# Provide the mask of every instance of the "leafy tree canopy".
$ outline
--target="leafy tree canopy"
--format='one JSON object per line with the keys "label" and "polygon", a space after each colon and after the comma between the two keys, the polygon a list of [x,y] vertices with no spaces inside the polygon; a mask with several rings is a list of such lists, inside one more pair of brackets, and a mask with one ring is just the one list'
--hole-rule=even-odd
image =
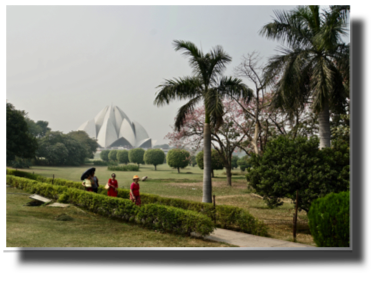
{"label": "leafy tree canopy", "polygon": [[144,164],[144,156],[145,150],[142,148],[136,148],[129,151],[129,160],[130,162],[138,164],[139,167],[139,164]]}
{"label": "leafy tree canopy", "polygon": [[[214,170],[222,170],[224,167],[220,156],[218,152],[214,149],[212,149],[211,152],[211,161],[212,165],[211,169]],[[203,169],[204,165],[204,152],[202,151],[196,155],[196,160],[197,164],[200,169]]]}
{"label": "leafy tree canopy", "polygon": [[117,150],[111,150],[108,155],[109,162],[110,161],[117,161]]}
{"label": "leafy tree canopy", "polygon": [[190,154],[189,152],[183,149],[171,149],[167,154],[167,160],[166,160],[169,166],[173,168],[177,168],[178,169],[178,173],[180,173],[180,168],[184,168],[187,166],[188,166]]}
{"label": "leafy tree canopy", "polygon": [[110,161],[109,160],[108,153],[109,155],[110,150],[102,150],[100,154],[101,159],[106,162]]}
{"label": "leafy tree canopy", "polygon": [[154,165],[156,171],[156,166],[164,163],[165,155],[165,153],[160,149],[148,149],[144,154],[144,160],[146,164],[149,164]]}
{"label": "leafy tree canopy", "polygon": [[86,153],[86,157],[91,159],[94,158],[94,153],[96,152],[98,145],[97,141],[94,139],[90,138],[88,134],[84,131],[71,131],[73,132],[69,132],[68,135],[69,136],[82,144],[85,148],[87,152]]}
{"label": "leafy tree canopy", "polygon": [[117,159],[119,163],[123,163],[127,164],[129,161],[128,154],[130,153],[126,150],[118,150],[117,155]]}
{"label": "leafy tree canopy", "polygon": [[24,117],[26,114],[24,111],[16,110],[13,104],[7,103],[7,112],[6,116],[7,120],[7,143],[6,147],[7,153],[7,162],[14,160],[16,156],[24,158],[33,158],[38,147],[38,143],[36,139],[30,134],[27,123]]}

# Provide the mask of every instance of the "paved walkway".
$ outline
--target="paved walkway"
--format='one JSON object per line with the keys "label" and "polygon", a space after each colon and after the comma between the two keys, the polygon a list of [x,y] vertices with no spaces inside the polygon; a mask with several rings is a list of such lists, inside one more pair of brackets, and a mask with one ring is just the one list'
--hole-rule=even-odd
{"label": "paved walkway", "polygon": [[282,240],[258,236],[244,233],[218,228],[210,235],[205,237],[205,239],[227,243],[241,247],[267,247],[286,248],[290,247],[299,248],[313,248],[313,246],[297,243],[290,242]]}

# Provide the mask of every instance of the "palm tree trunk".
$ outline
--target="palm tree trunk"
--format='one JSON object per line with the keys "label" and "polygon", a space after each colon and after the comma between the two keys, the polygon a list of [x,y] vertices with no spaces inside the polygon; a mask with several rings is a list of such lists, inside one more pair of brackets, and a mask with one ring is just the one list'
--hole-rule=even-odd
{"label": "palm tree trunk", "polygon": [[329,109],[328,102],[325,102],[325,103],[322,109],[318,115],[319,131],[320,143],[319,147],[320,149],[330,147],[330,139],[331,135],[330,132],[329,113]]}
{"label": "palm tree trunk", "polygon": [[211,135],[210,124],[205,122],[204,127],[204,159],[203,157],[204,163],[203,188],[203,197],[202,202],[208,203],[212,203],[212,192],[211,173],[212,169],[211,160]]}

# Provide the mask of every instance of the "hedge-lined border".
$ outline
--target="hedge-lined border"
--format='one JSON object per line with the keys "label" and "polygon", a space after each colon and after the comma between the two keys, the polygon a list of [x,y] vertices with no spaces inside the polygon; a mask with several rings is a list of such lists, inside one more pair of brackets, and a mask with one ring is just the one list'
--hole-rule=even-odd
{"label": "hedge-lined border", "polygon": [[40,182],[26,178],[16,177],[18,176],[7,175],[7,184],[31,193],[35,193],[53,199],[59,199],[60,202],[68,202],[104,216],[120,219],[131,222],[135,222],[151,229],[160,230],[180,234],[190,235],[192,231],[198,233],[204,236],[210,234],[214,229],[214,224],[210,218],[202,214],[173,207],[153,204],[147,204],[139,208],[129,200],[121,198],[110,197],[77,189]]}
{"label": "hedge-lined border", "polygon": [[[197,212],[207,216],[214,221],[215,221],[218,226],[225,229],[238,230],[243,232],[261,236],[267,236],[267,226],[261,221],[252,216],[248,211],[238,207],[233,206],[221,205],[214,206],[210,203],[204,203],[181,199],[170,198],[162,197],[158,195],[140,193],[142,205],[149,204],[158,204]],[[27,172],[7,169],[8,174],[13,174],[17,176],[26,177],[43,182],[52,183],[52,179],[38,175],[34,175]],[[80,182],[75,182],[63,179],[54,179],[52,184],[75,188],[83,190],[84,188]],[[118,188],[118,198],[130,199],[130,190]],[[99,193],[107,196],[107,191],[104,190]]]}

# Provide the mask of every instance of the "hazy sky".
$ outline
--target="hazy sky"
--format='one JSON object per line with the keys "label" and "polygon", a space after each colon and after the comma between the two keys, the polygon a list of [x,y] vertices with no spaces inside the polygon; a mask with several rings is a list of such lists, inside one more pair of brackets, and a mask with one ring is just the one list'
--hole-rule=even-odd
{"label": "hazy sky", "polygon": [[139,122],[157,144],[168,143],[163,137],[171,130],[177,110],[184,102],[176,102],[164,107],[155,107],[153,103],[158,86],[164,79],[192,75],[188,60],[173,48],[173,39],[191,41],[206,52],[216,45],[220,45],[232,57],[232,61],[227,67],[225,75],[233,75],[233,70],[240,62],[243,55],[257,50],[264,59],[276,53],[275,49],[280,43],[268,40],[258,34],[261,27],[272,20],[274,10],[289,10],[295,6],[7,6],[6,32],[7,66],[7,101],[15,105],[16,109],[25,110],[31,119],[48,121],[51,129],[66,133],[76,129],[84,122],[95,117],[97,113],[107,105],[113,104],[121,108],[131,120]]}

